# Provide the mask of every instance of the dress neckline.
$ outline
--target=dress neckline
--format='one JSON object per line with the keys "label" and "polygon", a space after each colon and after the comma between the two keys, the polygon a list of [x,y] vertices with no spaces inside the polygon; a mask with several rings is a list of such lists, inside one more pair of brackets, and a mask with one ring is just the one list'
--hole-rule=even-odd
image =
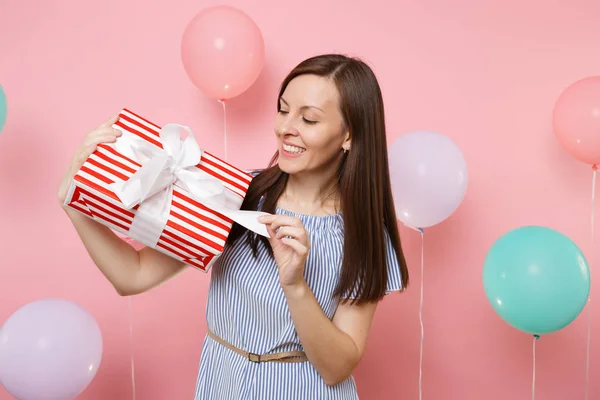
{"label": "dress neckline", "polygon": [[278,206],[276,206],[276,213],[295,217],[301,220],[307,229],[316,229],[328,227],[331,228],[339,228],[343,227],[343,215],[341,211],[335,214],[322,216],[306,214],[291,211]]}

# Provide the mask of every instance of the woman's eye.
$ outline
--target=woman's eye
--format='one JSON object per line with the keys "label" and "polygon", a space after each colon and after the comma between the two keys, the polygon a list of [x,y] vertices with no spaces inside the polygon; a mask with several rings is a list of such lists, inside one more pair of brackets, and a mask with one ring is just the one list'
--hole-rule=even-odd
{"label": "woman's eye", "polygon": [[[306,118],[307,117],[302,117],[302,120],[306,123],[312,125],[318,123],[318,121],[311,120]],[[286,115],[290,113],[289,112],[288,110],[279,109],[278,112],[278,113],[282,115]]]}

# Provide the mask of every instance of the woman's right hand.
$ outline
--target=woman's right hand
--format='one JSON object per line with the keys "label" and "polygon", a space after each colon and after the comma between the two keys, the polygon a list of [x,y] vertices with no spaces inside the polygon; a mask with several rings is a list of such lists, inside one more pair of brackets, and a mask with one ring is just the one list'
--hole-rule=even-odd
{"label": "woman's right hand", "polygon": [[97,128],[89,132],[84,136],[83,140],[72,159],[71,164],[61,180],[58,191],[58,199],[61,206],[64,206],[65,199],[72,180],[81,167],[90,155],[95,151],[98,144],[115,142],[118,137],[123,133],[120,130],[112,128],[112,125],[118,121],[118,115],[114,115]]}
{"label": "woman's right hand", "polygon": [[118,121],[118,116],[114,116],[97,128],[87,133],[74,155],[71,164],[62,179],[58,191],[58,199],[62,207],[69,216],[88,253],[96,265],[120,295],[132,295],[142,293],[164,282],[185,269],[186,264],[151,247],[144,247],[138,250],[129,245],[107,226],[92,218],[87,218],[71,208],[64,206],[64,202],[73,178],[87,159],[96,149],[99,144],[115,142],[122,132],[111,127]]}

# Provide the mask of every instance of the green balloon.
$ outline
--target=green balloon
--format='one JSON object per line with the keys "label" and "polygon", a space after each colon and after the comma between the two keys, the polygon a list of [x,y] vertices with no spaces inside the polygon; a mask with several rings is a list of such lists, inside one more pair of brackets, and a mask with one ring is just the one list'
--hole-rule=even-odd
{"label": "green balloon", "polygon": [[521,331],[535,335],[547,334],[560,330],[572,322],[581,312],[585,306],[590,293],[590,272],[586,259],[576,244],[563,234],[552,229],[539,226],[525,226],[510,231],[499,238],[491,247],[484,262],[483,273],[483,284],[487,298],[500,317],[510,325]]}
{"label": "green balloon", "polygon": [[7,106],[6,97],[3,89],[1,85],[0,86],[0,132],[1,132],[5,124],[7,115]]}

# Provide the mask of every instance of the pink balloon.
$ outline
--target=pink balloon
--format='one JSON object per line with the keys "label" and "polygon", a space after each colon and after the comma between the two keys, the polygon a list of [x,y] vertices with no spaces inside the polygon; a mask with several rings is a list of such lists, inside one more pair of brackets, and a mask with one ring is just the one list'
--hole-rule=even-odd
{"label": "pink balloon", "polygon": [[0,331],[0,382],[11,395],[20,400],[62,400],[72,399],[79,395],[95,377],[101,361],[103,349],[102,334],[93,316],[80,306],[67,300],[50,298],[32,302],[16,310],[6,321]]}
{"label": "pink balloon", "polygon": [[181,49],[182,60],[186,72],[194,85],[211,97],[224,100],[238,96],[249,88],[257,79],[262,69],[264,62],[264,42],[260,29],[248,15],[237,9],[227,6],[215,6],[203,10],[190,21],[183,35]]}
{"label": "pink balloon", "polygon": [[600,165],[600,76],[583,78],[569,86],[558,98],[553,111],[553,119],[554,133],[562,147],[575,158],[585,163],[595,166]]}
{"label": "pink balloon", "polygon": [[414,228],[427,228],[446,220],[458,207],[464,198],[468,182],[468,171],[466,162],[458,146],[449,138],[441,134],[430,131],[416,131],[399,136],[388,149],[388,153],[391,183],[397,217],[404,225]]}

